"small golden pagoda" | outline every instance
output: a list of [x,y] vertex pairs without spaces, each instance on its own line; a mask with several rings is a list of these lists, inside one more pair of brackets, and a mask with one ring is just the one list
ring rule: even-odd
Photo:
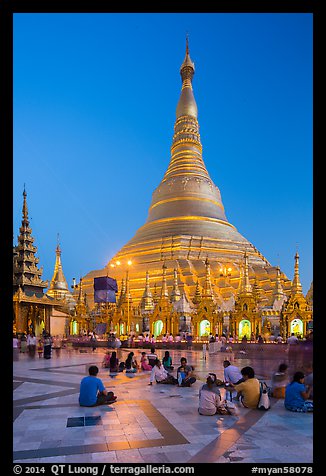
[[65,277],[63,271],[61,260],[61,250],[59,241],[56,248],[56,257],[53,277],[52,277],[49,288],[46,294],[51,297],[61,300],[62,299],[70,310],[74,309],[76,305],[76,302],[70,291]]
[[306,336],[309,332],[309,327],[312,323],[312,306],[302,292],[302,286],[300,281],[299,268],[299,255],[297,251],[295,255],[294,277],[292,283],[291,292],[287,301],[285,301],[281,314],[281,328],[282,336],[285,337],[294,334],[301,337]]
[[244,266],[242,279],[240,283],[239,291],[236,298],[234,309],[230,314],[230,333],[236,338],[241,339],[245,336],[249,341],[253,332],[256,337],[262,333],[262,326],[261,315],[258,308],[257,293],[254,292],[253,287],[250,283],[249,279],[248,262],[248,256],[245,252],[244,259]]
[[56,250],[56,258],[53,276],[48,290],[46,294],[49,297],[61,302],[61,309],[54,309],[51,314],[50,319],[51,335],[66,335],[71,333],[71,317],[75,314],[76,302],[70,291],[65,277],[63,272],[61,260],[61,250],[59,242],[59,235]]

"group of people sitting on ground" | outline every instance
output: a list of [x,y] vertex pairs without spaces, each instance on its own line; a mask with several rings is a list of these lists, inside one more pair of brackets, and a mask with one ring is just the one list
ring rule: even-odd
[[[129,353],[126,360],[119,363],[116,352],[114,350],[112,353],[109,351],[105,354],[102,363],[102,367],[109,369],[111,373],[121,372],[125,370],[127,374],[128,373],[135,373],[139,370],[146,371],[151,371],[156,364],[158,357],[155,352],[155,348],[153,346],[150,350],[151,353],[141,352],[140,362],[139,363],[135,357],[134,352]],[[166,351],[162,361],[163,366],[166,371],[173,371],[174,367],[172,364],[172,359],[170,355],[169,351]]]
[[177,385],[181,387],[190,387],[196,380],[193,374],[194,368],[193,366],[187,364],[187,360],[184,356],[180,360],[180,365],[177,369],[177,373],[175,378],[169,371],[175,369],[172,365],[172,360],[170,356],[165,355],[163,359],[163,363],[157,358],[151,371],[149,385],[152,385],[154,381],[159,384],[172,384]]
[[[224,381],[219,380],[214,373],[209,373],[206,379],[206,383],[199,390],[199,406],[198,410],[201,415],[228,414],[234,415],[238,412],[232,400],[237,400],[241,406],[251,409],[257,409],[261,394],[261,385],[252,367],[246,366],[240,370],[228,360],[224,360],[223,364],[224,370]],[[134,373],[140,368],[151,372],[149,386],[154,383],[178,385],[180,387],[189,387],[196,382],[193,366],[188,364],[186,358],[182,357],[175,377],[171,372],[174,368],[171,357],[167,350],[162,361],[156,355],[155,348],[151,348],[151,353],[142,352],[139,365],[132,352],[129,353],[125,362],[120,363],[114,350],[110,356],[106,355],[103,362],[103,366],[110,369],[110,372],[124,371]],[[295,372],[290,383],[288,373],[288,366],[283,362],[272,376],[269,390],[270,396],[277,398],[284,398],[284,405],[287,410],[295,412],[313,412],[313,379],[312,364],[308,369],[308,374],[305,378],[304,372],[299,371]],[[80,404],[84,406],[91,406],[114,402],[116,398],[112,392],[107,393],[100,379],[96,378],[99,369],[95,366],[91,366],[89,371],[90,375],[82,380],[80,392]],[[227,398],[223,400],[218,386],[224,386]]]

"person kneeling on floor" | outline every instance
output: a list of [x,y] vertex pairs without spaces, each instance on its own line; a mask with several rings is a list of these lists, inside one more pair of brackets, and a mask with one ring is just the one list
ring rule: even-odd
[[97,377],[99,370],[97,366],[93,365],[89,367],[89,376],[83,378],[80,384],[79,405],[82,406],[89,407],[113,403],[117,400],[117,398],[112,391],[108,392],[105,387],[101,379]]
[[211,416],[216,414],[223,415],[236,415],[237,411],[235,405],[231,402],[221,399],[220,389],[217,386],[218,380],[215,373],[209,373],[207,376],[206,383],[201,388],[199,392],[199,406],[198,411],[200,415]]
[[160,384],[177,384],[177,379],[175,378],[165,370],[160,360],[156,359],[150,375],[150,381],[149,385],[151,385],[155,381]]

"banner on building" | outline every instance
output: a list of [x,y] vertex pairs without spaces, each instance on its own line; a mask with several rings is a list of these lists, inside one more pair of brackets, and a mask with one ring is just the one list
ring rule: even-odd
[[118,288],[116,280],[107,276],[105,277],[100,277],[94,278],[94,301],[97,303],[116,303],[116,293],[118,292]]

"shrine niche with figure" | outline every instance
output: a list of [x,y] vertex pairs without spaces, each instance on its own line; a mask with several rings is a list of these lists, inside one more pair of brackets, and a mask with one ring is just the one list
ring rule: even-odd
[[175,322],[175,318],[172,305],[169,300],[160,298],[154,309],[153,314],[149,316],[149,323],[150,333],[157,337],[163,334],[169,333],[170,334],[175,335],[179,332],[177,323]]

